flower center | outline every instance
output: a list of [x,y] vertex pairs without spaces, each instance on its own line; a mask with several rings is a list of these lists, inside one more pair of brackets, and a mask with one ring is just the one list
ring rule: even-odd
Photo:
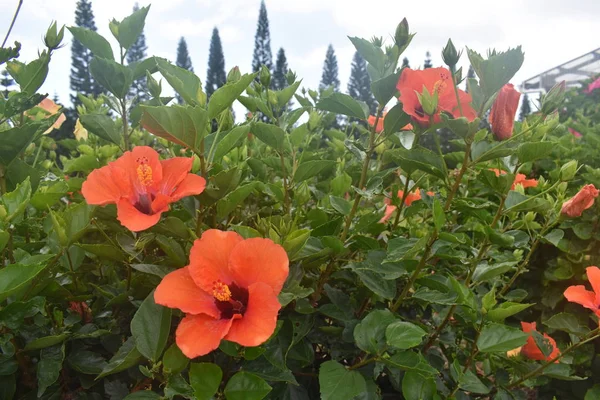
[[219,301],[225,302],[230,301],[231,297],[231,291],[228,285],[227,285],[220,281],[216,281],[214,282],[213,283],[213,296]]
[[219,280],[213,281],[213,290],[212,294],[215,300],[215,304],[221,313],[221,319],[231,319],[235,315],[243,315],[245,312],[248,304],[249,294],[247,289],[239,287],[233,282],[228,285]]
[[149,186],[152,182],[153,177],[152,170],[148,163],[148,159],[145,157],[139,157],[135,160],[138,164],[137,170],[136,170],[139,182],[144,186]]
[[439,93],[447,87],[447,84],[444,78],[440,80],[436,81],[434,85],[433,91]]

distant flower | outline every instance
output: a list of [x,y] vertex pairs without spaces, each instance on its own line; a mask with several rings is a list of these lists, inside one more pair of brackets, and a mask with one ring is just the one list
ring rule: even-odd
[[590,93],[595,90],[595,89],[600,88],[600,77],[598,78],[588,85],[588,87],[583,91],[586,93]]
[[[388,113],[384,112],[377,122],[376,133],[380,133],[383,131],[384,127],[384,120],[387,114]],[[368,119],[368,124],[372,127],[377,119],[376,116],[371,115]],[[399,130],[404,131],[409,130],[413,130],[413,128],[412,124],[408,124],[403,127]]]
[[[25,113],[33,120],[39,116],[41,120],[42,119],[46,119],[51,117],[59,113],[62,107],[56,104],[55,102],[48,98],[45,98],[35,107]],[[66,120],[65,114],[61,114],[51,127],[49,128],[43,133],[44,135],[50,133],[54,129],[59,129]]]
[[582,134],[574,129],[570,127],[568,127],[569,132],[575,137],[577,138],[581,138],[582,136]]
[[[560,355],[560,351],[557,346],[556,341],[551,337],[544,332],[543,337],[548,340],[549,344],[552,349],[551,353],[547,356],[545,356],[538,346],[534,338],[531,334],[528,339],[526,344],[521,348],[521,354],[530,359],[535,360],[544,361],[548,361],[553,359]],[[523,332],[527,333],[531,333],[536,331],[536,322],[529,323],[525,322],[521,322]]]
[[[379,222],[384,223],[390,218],[397,208],[397,207],[391,204],[391,199],[385,198],[384,202],[386,205],[386,209],[384,215]],[[409,193],[405,198],[404,203],[406,206],[410,206],[414,201],[421,200],[421,192],[418,188],[413,192]],[[403,190],[399,190],[397,194],[397,198],[401,200],[404,195]],[[430,196],[434,196],[435,193],[430,191],[426,193]]]
[[500,90],[492,106],[489,119],[491,124],[491,129],[498,140],[506,140],[512,136],[515,117],[516,114],[521,93],[515,90],[513,84],[505,84]]
[[[403,106],[404,112],[411,116],[413,120],[423,126],[429,126],[430,116],[425,113],[422,106],[417,93],[422,94],[425,87],[432,96],[437,95],[437,106],[433,115],[433,123],[440,123],[440,113],[445,112],[450,114],[456,118],[461,116],[454,89],[451,74],[448,69],[440,67],[441,68],[430,68],[422,70],[413,70],[409,68],[403,68],[401,76],[397,85],[400,95],[399,99]],[[473,121],[477,115],[471,104],[472,100],[470,95],[462,90],[458,89],[459,98],[464,115],[469,121]]]
[[561,213],[570,217],[578,217],[582,215],[583,211],[590,208],[594,203],[595,199],[600,194],[599,190],[595,188],[594,184],[588,184],[583,187],[574,197],[562,204]]
[[92,314],[91,310],[87,304],[86,302],[78,302],[73,301],[69,302],[69,309],[79,315],[84,323],[90,323],[92,320]]
[[194,159],[185,157],[176,157],[161,161],[157,152],[148,146],[138,146],[131,151],[125,152],[120,158],[104,167],[92,171],[82,186],[82,193],[88,204],[97,205],[117,204],[117,217],[123,226],[133,231],[139,231],[147,229],[154,225],[160,220],[161,214],[169,209],[169,204],[175,202],[184,197],[200,194],[204,190],[206,183],[205,179],[197,175],[189,173]]
[[[535,179],[528,179],[527,180],[526,175],[518,173],[516,176],[514,181],[511,187],[511,190],[515,190],[515,189],[517,185],[521,185],[524,189],[530,187],[537,187],[538,183],[539,182]],[[507,172],[499,169],[491,169],[494,173],[495,171],[496,176],[505,175],[506,173]]]
[[593,291],[587,291],[584,285],[574,285],[567,288],[564,293],[565,298],[570,302],[573,302],[582,305],[582,306],[591,310],[600,318],[600,269],[595,266],[590,266],[586,268],[586,273],[589,281],[592,287]]
[[206,231],[193,244],[190,255],[190,264],[166,275],[156,289],[154,296],[156,303],[167,307],[181,309],[185,314],[176,331],[175,336],[177,345],[188,358],[198,357],[217,349],[222,339],[234,342],[244,346],[258,346],[265,342],[274,332],[277,322],[278,313],[281,307],[278,296],[289,273],[289,260],[284,248],[269,239],[258,238],[244,239],[237,233],[212,229]]
[[81,123],[79,117],[76,122],[74,131],[74,135],[77,140],[87,140],[88,138],[88,132],[83,126]]

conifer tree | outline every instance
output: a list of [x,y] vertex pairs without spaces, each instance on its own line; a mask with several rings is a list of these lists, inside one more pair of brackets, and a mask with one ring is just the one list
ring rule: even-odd
[[472,66],[470,64],[465,82],[465,92],[467,92],[468,94],[469,90],[468,79],[475,78],[475,72]]
[[206,83],[206,95],[209,97],[220,87],[226,83],[225,60],[222,45],[220,38],[218,29],[215,27],[213,30],[210,44],[209,53],[207,74]]
[[288,86],[286,75],[288,72],[288,67],[287,60],[284,49],[280,48],[277,54],[275,69],[273,73],[273,81],[272,85],[275,90],[281,90]]
[[255,41],[252,64],[252,72],[258,72],[263,64],[270,70],[272,70],[272,55],[270,41],[269,21],[265,4],[263,0],[260,7],[259,15],[255,37]]
[[[181,37],[178,43],[176,62],[176,65],[179,67],[193,72],[193,68],[190,56],[189,55],[186,41],[185,41],[184,37]],[[176,93],[176,98],[179,104],[183,104],[183,99],[180,95]]]
[[10,89],[15,83],[11,76],[6,69],[1,72],[2,77],[0,80],[0,85],[4,88],[3,92],[4,96],[5,100],[6,98],[7,100]]
[[[142,32],[138,37],[127,53],[127,63],[130,64],[141,61],[147,57],[147,49],[144,32]],[[143,101],[148,100],[146,85],[146,76],[136,79],[130,90],[130,97],[137,96],[138,101]],[[137,2],[133,8],[133,12],[139,11],[139,6]]]
[[[81,104],[76,93],[81,93],[85,95],[93,95],[97,96],[103,92],[101,86],[95,83],[89,71],[89,65],[93,56],[92,52],[85,47],[82,43],[75,39],[72,42],[71,56],[72,62],[70,80],[70,88],[75,92],[69,96],[74,106]],[[75,16],[75,25],[95,31],[97,30],[94,19],[91,2],[90,0],[79,0],[76,5]]]
[[402,63],[401,67],[404,68],[410,68],[409,61],[407,57],[404,57]]
[[322,91],[323,90],[329,87],[333,87],[334,91],[339,92],[340,86],[340,82],[338,76],[338,68],[337,59],[332,45],[330,44],[328,47],[324,64],[321,81],[319,87]]
[[526,118],[531,112],[531,107],[527,92],[525,93],[523,97],[519,115],[519,121],[524,121]]
[[431,54],[428,50],[426,53],[426,56],[423,67],[424,69],[431,68],[432,66]]
[[348,94],[358,100],[365,102],[368,106],[371,114],[375,114],[377,107],[377,103],[371,91],[371,81],[367,71],[367,64],[364,58],[357,52],[354,53],[351,69],[351,73],[348,85]]

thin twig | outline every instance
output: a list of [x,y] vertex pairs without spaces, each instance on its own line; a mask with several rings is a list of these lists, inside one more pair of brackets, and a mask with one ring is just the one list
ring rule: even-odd
[[23,3],[23,0],[19,0],[19,2],[16,10],[11,23],[8,30],[1,47],[4,48],[15,23]]

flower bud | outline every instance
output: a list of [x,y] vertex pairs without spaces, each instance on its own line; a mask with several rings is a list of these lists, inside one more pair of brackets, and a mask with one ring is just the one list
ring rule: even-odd
[[241,78],[241,74],[238,66],[234,66],[229,72],[226,79],[227,83],[232,83],[236,82]]
[[578,166],[578,162],[575,160],[571,160],[562,166],[560,170],[560,177],[561,181],[567,181],[573,179],[577,171]]
[[409,43],[412,38],[412,36],[409,31],[409,25],[405,17],[398,25],[395,32],[394,38],[396,45],[400,48],[404,47]]
[[491,130],[494,134],[497,140],[503,141],[512,137],[515,117],[517,111],[519,100],[521,94],[515,90],[513,84],[505,84],[500,90],[497,97],[492,106],[489,119],[492,126]]
[[30,143],[25,150],[25,156],[32,155],[36,147],[35,143]]
[[581,216],[584,210],[591,208],[594,203],[595,199],[599,195],[600,191],[592,184],[587,184],[572,198],[564,203],[561,208],[561,214],[565,215],[572,218]]
[[55,50],[59,48],[64,36],[64,26],[57,32],[57,25],[55,20],[48,29],[44,38],[44,42],[46,46],[50,50]]
[[450,38],[447,43],[442,52],[442,58],[445,64],[449,66],[453,71],[460,58],[461,54],[462,53],[457,51]]
[[557,111],[555,111],[546,116],[546,117],[544,121],[544,125],[547,127],[548,131],[552,131],[558,126],[559,122],[559,115]]
[[297,79],[297,77],[296,73],[291,70],[288,70],[287,74],[285,76],[288,85],[291,85],[295,83]]
[[162,90],[162,80],[159,82],[151,75],[149,71],[146,71],[146,77],[148,90],[153,98],[159,98],[161,94]]
[[47,170],[51,168],[53,163],[52,162],[51,160],[45,159],[41,164],[42,168],[46,169]]
[[427,115],[432,116],[436,114],[438,103],[438,92],[434,91],[433,95],[429,93],[426,87],[424,85],[422,94],[417,94],[424,113]]
[[7,215],[7,211],[4,205],[0,205],[0,220],[4,220],[5,219]]
[[85,144],[82,144],[77,147],[77,148],[80,153],[86,155],[94,155],[95,153],[94,149],[90,146]]
[[562,81],[554,86],[543,98],[542,101],[541,110],[542,114],[547,115],[558,109],[563,102],[565,97],[566,85],[565,81]]
[[262,85],[267,88],[270,86],[271,76],[269,69],[264,65],[262,65],[261,68],[259,78]]

